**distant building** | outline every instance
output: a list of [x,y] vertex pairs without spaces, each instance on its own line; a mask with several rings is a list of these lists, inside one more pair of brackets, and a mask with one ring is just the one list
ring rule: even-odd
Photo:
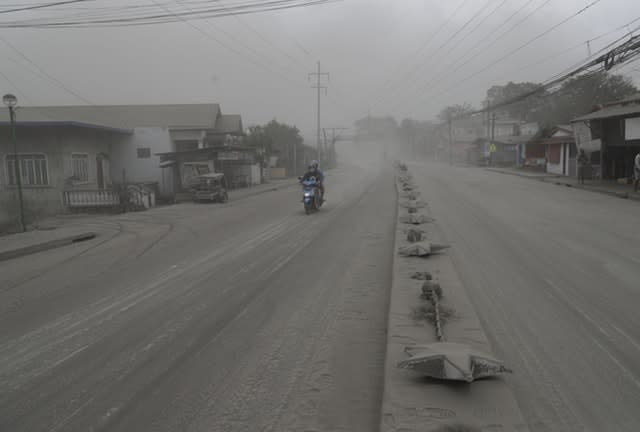
[[526,122],[507,118],[501,118],[496,120],[490,125],[484,125],[484,131],[474,142],[473,147],[468,150],[469,158],[470,163],[488,164],[506,166],[512,165],[523,166],[526,158],[526,144],[535,136],[539,129],[537,123]]
[[477,139],[485,135],[486,128],[483,124],[483,119],[479,116],[472,116],[463,118],[456,119],[451,122],[451,141],[449,141],[449,123],[445,122],[435,126],[433,129],[434,138],[432,140],[435,145],[435,158],[442,161],[447,161],[451,159],[456,162],[467,162],[469,158],[469,152],[473,147]]
[[577,152],[573,130],[571,125],[559,125],[540,132],[538,135],[526,144],[526,160],[525,165],[529,167],[538,167],[550,173],[568,176],[577,176],[576,160]]

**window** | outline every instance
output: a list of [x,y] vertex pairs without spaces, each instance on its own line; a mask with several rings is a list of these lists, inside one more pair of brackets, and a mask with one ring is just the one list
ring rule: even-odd
[[88,154],[72,153],[72,177],[74,181],[81,182],[89,182],[89,158]]
[[[18,157],[22,185],[27,186],[43,186],[49,184],[47,162],[44,154],[19,154]],[[17,185],[17,181],[15,169],[15,155],[6,155],[6,161],[9,185]]]
[[142,148],[137,148],[137,158],[140,159],[146,159],[151,157],[151,155],[150,148],[146,147],[140,147]]

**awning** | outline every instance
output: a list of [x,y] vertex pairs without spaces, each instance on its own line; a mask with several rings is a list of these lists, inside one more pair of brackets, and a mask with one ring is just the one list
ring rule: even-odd
[[609,118],[622,117],[640,117],[640,104],[632,104],[630,105],[614,106],[608,107],[580,117],[575,118],[572,122],[576,122],[593,120],[597,120]]
[[176,165],[177,162],[174,160],[166,160],[168,161],[161,162],[159,165],[160,168],[164,168],[169,167]]

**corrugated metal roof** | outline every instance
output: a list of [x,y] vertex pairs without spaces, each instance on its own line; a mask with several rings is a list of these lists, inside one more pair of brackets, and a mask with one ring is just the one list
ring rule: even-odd
[[[220,115],[220,108],[218,104],[175,104],[171,105],[122,105],[86,106],[18,107],[16,120],[28,122],[72,122],[97,125],[119,129],[132,129],[136,127],[162,127],[182,129],[215,129],[216,118]],[[7,108],[1,108],[0,115],[8,118]]]
[[632,104],[630,105],[620,105],[608,107],[583,116],[578,117],[572,120],[572,122],[576,122],[593,120],[600,119],[619,117],[632,117],[635,115],[640,116],[640,104]]
[[[114,127],[100,125],[83,123],[70,121],[19,121],[16,126],[19,128],[24,127],[34,128],[53,127],[70,127],[100,130],[109,132],[129,134],[133,133],[130,129],[126,129],[112,128]],[[8,127],[12,124],[7,121],[0,122],[0,127]]]
[[631,102],[640,102],[640,92],[639,92],[632,95],[622,99],[607,103],[606,106],[617,105],[624,103]]
[[240,115],[234,114],[224,115],[224,114],[219,117],[217,121],[214,130],[211,132],[214,134],[228,134],[239,135],[243,134],[243,129],[241,117]]

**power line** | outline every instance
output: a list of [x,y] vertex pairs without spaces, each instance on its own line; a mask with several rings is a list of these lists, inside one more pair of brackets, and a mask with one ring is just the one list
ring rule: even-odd
[[89,105],[94,105],[91,101],[86,98],[67,86],[62,82],[47,72],[30,58],[7,40],[4,37],[0,36],[0,41],[1,41],[20,56],[22,58],[29,63],[34,67],[45,77],[54,83],[68,93],[80,100]]
[[[505,77],[531,68],[547,62],[579,48],[585,45],[620,31],[624,29],[628,29],[630,25],[640,21],[640,17],[638,17],[633,20],[623,25],[596,36],[555,53],[538,59],[518,68],[500,75],[499,77]],[[592,59],[600,53],[604,52],[611,47],[623,40],[627,36],[623,36],[606,45],[595,53],[590,53],[588,57],[578,62],[563,70],[561,74],[577,67],[585,61]],[[640,29],[638,26],[635,30]],[[494,82],[498,81],[497,77]]]
[[[151,25],[176,22],[182,19],[198,19],[213,18],[262,12],[276,11],[294,8],[306,7],[337,2],[343,0],[276,0],[266,1],[254,1],[226,7],[208,7],[180,13],[160,13],[122,17],[86,19],[64,20],[54,18],[23,20],[0,23],[0,28],[60,28],[109,27]],[[212,3],[220,4],[216,0]],[[206,3],[211,4],[212,0]]]
[[[557,75],[545,81],[535,89],[489,107],[474,111],[459,117],[465,117],[486,112],[490,109],[495,110],[526,99],[540,92],[551,89],[569,79],[586,71],[590,74],[606,71],[623,64],[628,63],[632,63],[640,59],[640,36],[633,36],[627,41],[619,45],[602,55],[592,60],[586,62],[577,68],[561,75]],[[599,66],[594,70],[589,70],[595,66]]]
[[[442,57],[437,60],[441,61],[454,51],[460,44],[470,36],[500,8],[509,0],[504,0],[500,3],[499,3],[486,15],[468,32],[453,45],[454,46],[449,47]],[[435,54],[463,30],[469,24],[478,17],[483,10],[488,5],[488,1],[464,26],[436,50],[430,57],[435,56]],[[428,63],[424,61],[421,66],[416,68],[415,72]],[[409,84],[409,86],[413,85],[416,81],[414,78]],[[427,61],[431,60],[429,57]]]
[[[522,5],[499,25],[482,38],[478,38],[478,42],[475,44],[458,59],[450,64],[453,65],[483,42],[506,25],[516,16],[536,0],[528,0]],[[503,37],[511,31],[517,26],[521,24],[531,16],[552,0],[546,0],[508,30],[502,33],[489,44],[490,45],[494,44],[499,39]],[[393,105],[392,108],[397,106],[401,101]],[[480,53],[477,52],[473,58],[477,57]],[[430,82],[434,81],[436,78],[432,78]]]
[[232,15],[235,19],[259,38],[265,43],[273,48],[279,52],[293,62],[305,69],[307,66],[298,59],[299,58],[294,57],[274,43],[268,39],[252,26],[244,20],[238,15]]
[[[580,15],[598,3],[599,3],[603,0],[595,0],[590,3],[576,12],[539,34],[525,42],[525,43],[510,51],[500,57],[489,63],[484,67],[460,80],[453,85],[447,88],[438,94],[447,92],[454,88],[458,87],[459,85],[472,79],[484,72],[494,67],[508,58],[530,45],[534,42],[547,35],[561,26]],[[425,96],[430,94],[433,92],[428,92],[423,94],[419,102],[410,109],[412,110],[421,103],[421,99]],[[452,71],[445,71],[449,76],[458,69],[457,68]]]
[[330,80],[330,73],[322,72],[320,62],[317,62],[317,72],[309,73],[307,78],[316,77],[317,81],[316,85],[311,87],[317,90],[317,148],[319,159],[321,155],[320,153],[321,145],[321,100],[321,90],[324,89],[327,93],[327,86],[322,86],[322,78],[325,77]]
[[[407,80],[413,77],[415,73],[419,70],[421,65],[419,61],[404,73],[395,86],[388,86],[394,81],[390,78],[382,86],[382,90],[370,108],[375,107],[384,99],[386,90],[393,90],[392,94],[397,93],[399,86],[405,84]],[[445,26],[449,24],[461,9],[467,4],[469,0],[465,0],[456,8],[452,14],[436,31],[424,44],[422,44],[412,57],[416,57],[422,53],[430,43],[434,40],[434,36],[438,34]],[[470,20],[466,21],[460,29],[459,29],[433,52],[429,54],[428,58],[433,56],[449,42],[468,26],[471,21],[475,19],[482,10],[484,6],[475,13]]]
[[172,11],[159,3],[155,0],[150,0],[155,4],[162,8],[168,12],[176,15],[180,21],[192,28],[202,35],[209,39],[214,41],[225,48],[238,55],[246,58],[253,64],[279,76],[289,82],[296,84],[292,79],[262,63],[255,60],[245,55],[240,51],[233,47],[225,43],[210,33],[204,30],[188,20],[184,18],[179,14]]
[[[475,54],[463,63],[457,66],[455,70],[457,70],[463,67],[493,46],[501,39],[523,24],[532,16],[548,4],[554,0],[545,0],[521,19],[505,31],[499,34],[496,38],[492,39],[489,43],[479,50],[475,51]],[[493,35],[521,11],[534,1],[530,0],[508,18],[499,26],[483,38],[479,38],[478,42],[472,46],[455,61],[450,65],[452,66],[456,64],[459,60],[463,60],[469,53],[473,51],[483,42],[485,38]]]
[[[249,45],[245,43],[230,32],[223,29],[216,25],[208,19],[204,19],[204,22],[208,24],[213,28],[216,29],[224,34],[238,44],[242,46],[249,51],[269,64],[272,60],[265,55]],[[185,8],[190,9],[188,6],[184,6],[186,2],[183,0],[174,0],[175,3],[182,7],[187,7]],[[219,44],[222,41],[215,39]],[[233,51],[240,54],[238,50]],[[151,0],[156,4],[157,4],[155,0]]]
[[10,77],[5,74],[1,69],[0,72],[0,76],[2,76],[5,80],[14,90],[14,92],[16,92],[20,94],[27,99],[28,102],[31,103],[30,98],[24,92],[20,91],[19,87],[15,85],[15,84]]
[[508,52],[504,55],[496,60],[490,65],[486,68],[492,68],[495,64],[503,61],[545,36],[563,25],[572,19],[578,16],[586,11],[595,5],[601,2],[603,0],[594,0],[589,4],[578,11],[572,15],[566,18],[550,28],[531,39],[514,49]]
[[479,38],[477,43],[455,60],[448,65],[438,71],[419,91],[424,92],[433,85],[433,83],[450,75],[456,72],[476,58],[485,51],[494,45],[498,41],[528,20],[532,16],[553,0],[545,0],[506,30],[493,39],[486,45],[482,49],[475,51],[475,54],[461,64],[457,65],[451,70],[450,68],[463,59],[479,45],[483,42],[485,38],[494,34],[508,23],[517,15],[531,4],[535,0],[529,0],[507,18],[497,27],[483,38]]
[[65,1],[61,1],[50,3],[30,6],[20,7],[12,9],[4,10],[0,10],[0,14],[11,13],[25,11],[40,9],[53,7],[63,5],[86,2],[91,1],[96,1],[94,0],[69,0]]
[[[470,0],[463,0],[449,17],[437,28],[417,50],[400,63],[408,62],[411,59],[416,57],[424,51],[434,39],[434,37],[444,29],[444,28]],[[384,89],[389,84],[391,84],[394,75],[396,75],[399,70],[397,67],[393,74],[387,78],[387,80],[380,86]]]

